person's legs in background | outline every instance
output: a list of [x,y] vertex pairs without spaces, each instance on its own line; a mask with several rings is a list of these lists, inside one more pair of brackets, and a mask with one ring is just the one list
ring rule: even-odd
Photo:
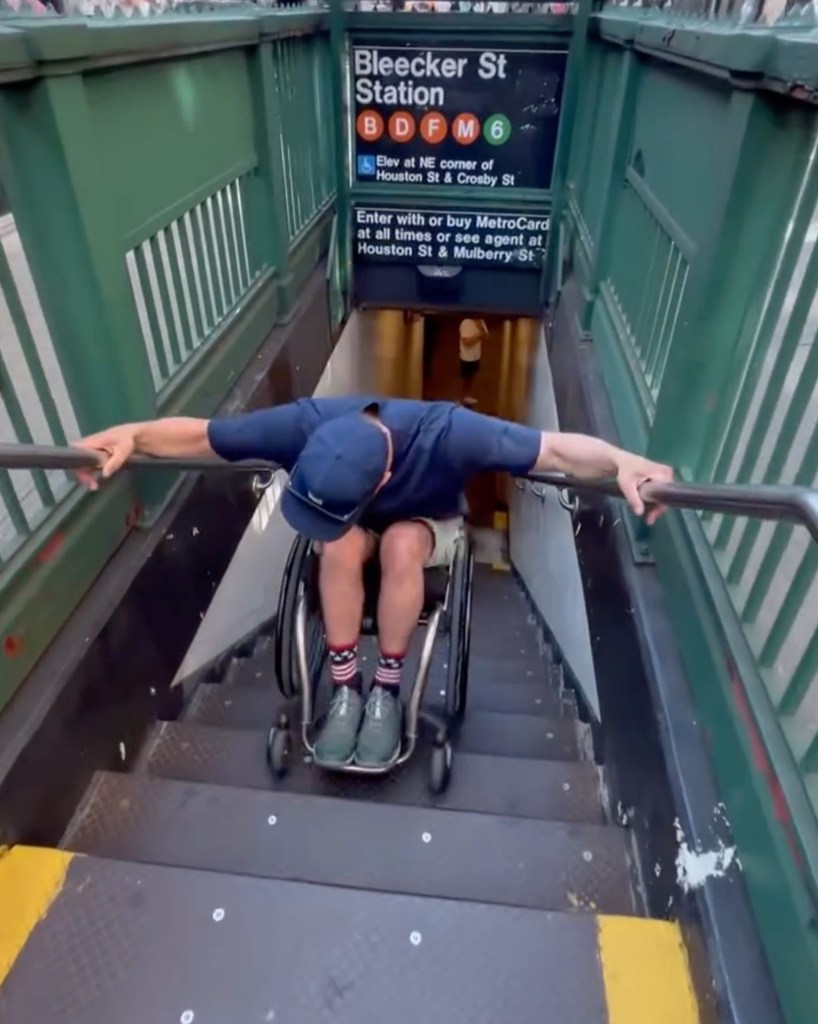
[[343,765],[352,762],[363,709],[362,684],[358,664],[358,646],[364,603],[363,565],[374,553],[375,539],[363,529],[355,527],[339,540],[322,545],[319,567],[319,587],[330,668],[334,692],[326,722],[316,742],[315,751],[317,762],[329,765]]
[[461,401],[463,405],[471,407],[477,404],[478,400],[473,394],[474,380],[480,368],[480,360],[468,361],[461,360],[460,367],[460,375],[462,390],[462,396]]
[[479,370],[482,353],[482,344],[484,340],[488,340],[488,332],[484,320],[465,319],[459,325],[459,336],[460,374],[462,390],[461,403],[466,406],[473,406],[477,404],[477,400],[473,392],[474,379]]

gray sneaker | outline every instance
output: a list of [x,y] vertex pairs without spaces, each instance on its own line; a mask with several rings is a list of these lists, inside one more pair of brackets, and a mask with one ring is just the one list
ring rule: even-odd
[[333,696],[325,722],[316,742],[314,759],[317,764],[332,767],[341,767],[352,763],[356,741],[363,711],[363,698],[359,692],[348,686],[338,686]]
[[399,699],[392,695],[389,690],[377,685],[372,688],[366,704],[363,723],[358,736],[355,757],[355,762],[362,767],[381,768],[397,756],[400,750],[402,737],[402,708]]

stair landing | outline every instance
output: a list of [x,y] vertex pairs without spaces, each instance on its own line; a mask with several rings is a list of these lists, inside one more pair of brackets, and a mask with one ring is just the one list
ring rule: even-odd
[[4,931],[0,962],[0,1014],[5,1024],[161,1024],[308,1024],[319,1021],[350,1024],[439,1022],[443,1024],[544,1024],[695,1024],[698,1020],[678,926],[669,922],[578,914],[543,913],[519,908],[373,892],[118,861],[19,847],[0,859],[0,913],[25,881],[30,912],[16,932],[15,949]]

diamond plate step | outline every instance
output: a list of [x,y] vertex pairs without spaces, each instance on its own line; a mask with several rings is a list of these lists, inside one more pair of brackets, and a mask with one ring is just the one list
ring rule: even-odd
[[298,752],[293,753],[289,774],[284,779],[274,783],[266,763],[266,732],[203,726],[179,722],[157,725],[147,745],[139,769],[150,775],[181,780],[364,800],[573,822],[603,823],[603,816],[595,767],[589,762],[547,762],[530,759],[498,758],[461,752],[455,754],[452,779],[446,793],[435,798],[428,791],[428,755],[421,749],[415,758],[390,777],[375,779],[325,772],[305,762]]
[[[252,685],[234,683],[201,683],[183,717],[187,721],[203,724],[242,728],[264,728],[272,724],[276,711],[284,702],[279,692],[268,683]],[[555,692],[540,684],[510,684],[491,682],[469,688],[466,722],[474,716],[487,712],[507,713],[535,717],[557,718],[561,716],[572,717],[574,713],[571,703],[562,700]],[[436,687],[434,681],[430,679],[425,702],[434,708],[440,704],[442,686]],[[547,751],[524,756],[553,756]],[[481,749],[477,752],[506,752]]]
[[503,620],[505,624],[511,624],[517,621],[525,622],[529,613],[527,601],[513,573],[497,571],[484,564],[476,564],[474,574],[475,599],[474,606],[474,615],[477,619],[489,609],[498,620]]
[[550,760],[576,760],[585,756],[589,741],[585,724],[571,719],[558,719],[529,715],[476,711],[471,711],[466,717],[455,743],[456,749],[475,753],[522,758],[538,758]]
[[[543,686],[547,690],[559,690],[560,674],[546,655],[534,654],[515,656],[512,652],[505,658],[478,654],[472,650],[469,666],[469,679],[472,692],[478,693],[484,685],[516,685],[526,683]],[[224,684],[244,686],[274,686],[275,680],[272,656],[266,653],[262,656],[232,658],[226,666],[221,680]],[[444,648],[435,652],[430,673],[430,689],[437,680],[440,686],[445,680],[448,651]],[[369,682],[374,673],[376,659],[374,651],[362,650],[361,665],[365,681]],[[417,663],[414,649],[407,660],[406,676],[410,676],[414,673]]]
[[114,773],[97,774],[63,841],[65,848],[98,856],[366,889],[557,910],[585,908],[618,914],[634,914],[624,831],[613,826],[555,823],[523,818],[373,803],[190,783]]
[[[507,673],[497,673],[482,660],[472,660],[470,668],[468,706],[475,710],[516,712],[537,715],[544,714],[559,717],[572,711],[572,701],[563,697],[551,684],[550,676],[539,670],[537,678],[530,676],[520,681],[510,681]],[[233,659],[220,686],[242,690],[251,689],[265,690],[276,701],[278,694],[272,670],[269,666],[254,659]],[[438,704],[446,684],[445,671],[442,666],[433,666],[427,688],[427,703]]]
[[183,717],[184,721],[201,724],[250,729],[269,728],[275,717],[276,709],[284,703],[282,696],[270,687],[240,687],[221,684],[200,684]]
[[[61,894],[25,946],[3,986],[3,1019],[10,1024],[156,1024],[191,1020],[196,1024],[329,1022],[343,1024],[446,1022],[450,1024],[605,1024],[608,1016],[597,943],[597,922],[593,915],[555,914],[463,902],[418,898],[88,858],[73,860]],[[634,1023],[655,1022],[649,1003],[634,1007]],[[634,992],[641,964],[633,962],[628,973]],[[651,921],[633,925],[650,929]]]
[[[496,623],[498,627],[507,631],[518,629],[522,632],[527,627],[534,627],[536,622],[527,599],[514,574],[507,574],[501,579],[497,573],[475,572],[472,612],[472,621],[479,627]],[[536,633],[536,628],[531,628],[532,633]]]
[[477,685],[484,682],[511,685],[534,682],[549,688],[559,689],[561,678],[559,671],[552,664],[548,655],[521,655],[510,652],[506,657],[489,654],[478,654],[473,648],[470,655],[469,674],[470,681]]
[[508,662],[512,658],[521,666],[529,667],[541,663],[545,655],[539,636],[534,626],[525,621],[509,626],[495,620],[487,613],[485,618],[473,619],[470,647],[472,657],[491,657],[500,662]]
[[[467,715],[479,711],[513,713],[540,716],[562,717],[576,712],[568,700],[563,701],[559,694],[542,683],[509,683],[497,681],[474,684],[470,681],[468,693]],[[440,704],[442,697],[441,690],[430,680],[426,696],[428,704]]]

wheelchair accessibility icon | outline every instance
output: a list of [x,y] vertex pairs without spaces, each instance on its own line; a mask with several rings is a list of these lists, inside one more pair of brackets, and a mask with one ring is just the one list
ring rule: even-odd
[[374,155],[359,155],[357,159],[357,167],[359,176],[374,176],[376,173],[376,160]]

